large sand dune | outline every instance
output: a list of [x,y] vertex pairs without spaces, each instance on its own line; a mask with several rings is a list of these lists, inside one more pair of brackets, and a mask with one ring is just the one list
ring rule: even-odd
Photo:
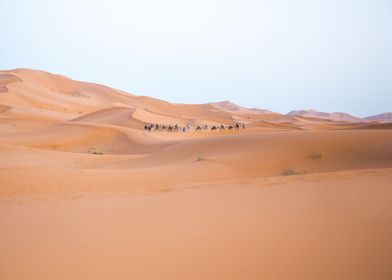
[[[0,279],[279,279],[391,279],[392,223],[392,132],[390,124],[374,119],[365,121],[343,114],[326,115],[307,110],[285,115],[264,110],[244,108],[229,102],[201,104],[175,104],[144,96],[137,96],[101,85],[76,81],[63,76],[26,68],[0,72]],[[165,125],[192,126],[190,131],[143,130],[146,123]],[[197,126],[228,126],[236,123],[245,124],[245,129],[194,131]]]

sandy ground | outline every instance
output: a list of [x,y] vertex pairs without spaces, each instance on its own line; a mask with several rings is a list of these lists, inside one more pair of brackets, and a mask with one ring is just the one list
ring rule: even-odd
[[392,169],[379,170],[352,171],[314,175],[302,175],[281,181],[272,179],[264,181],[248,181],[196,187],[191,189],[157,194],[85,195],[65,198],[54,196],[38,199],[20,199],[1,202],[0,207],[0,247],[1,279],[389,279],[392,274],[390,262],[392,258],[392,193],[391,189]]
[[[147,97],[134,96],[105,86],[75,81],[62,76],[26,69],[0,72],[0,280],[35,279],[275,279],[391,279],[392,225],[392,132],[390,124],[371,122],[347,122],[308,117],[287,116],[268,111],[242,108],[227,102],[197,105],[173,104]],[[246,130],[185,132],[143,131],[143,125],[148,122],[183,125],[229,125],[237,122],[246,124]]]

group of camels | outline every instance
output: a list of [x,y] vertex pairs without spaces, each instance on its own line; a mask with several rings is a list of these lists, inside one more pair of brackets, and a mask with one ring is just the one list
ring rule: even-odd
[[157,131],[161,130],[162,131],[180,131],[185,132],[195,130],[193,131],[209,130],[213,131],[218,130],[222,131],[227,129],[230,130],[236,129],[234,130],[239,130],[240,128],[245,129],[245,124],[239,124],[237,123],[233,125],[211,125],[213,126],[205,125],[197,125],[196,127],[192,127],[189,123],[184,127],[178,126],[177,124],[173,125],[169,125],[155,124],[146,123],[144,126],[144,130],[147,131],[157,130]]

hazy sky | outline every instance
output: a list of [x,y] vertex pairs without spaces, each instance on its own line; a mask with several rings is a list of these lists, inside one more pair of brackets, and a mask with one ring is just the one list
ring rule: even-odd
[[199,0],[195,1],[177,0],[102,1],[96,0],[0,0],[0,69],[9,69],[21,67],[40,69],[63,74],[75,79],[100,83],[141,95],[146,95],[174,102],[195,103],[204,103],[212,101],[230,100],[247,107],[266,108],[284,113],[294,109],[313,108],[325,111],[344,111],[360,116],[369,115],[392,110],[392,0],[265,0]]

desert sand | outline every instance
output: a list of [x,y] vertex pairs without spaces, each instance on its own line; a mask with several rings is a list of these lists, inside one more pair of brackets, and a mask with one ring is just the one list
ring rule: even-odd
[[[392,279],[392,125],[376,119],[365,120],[338,113],[324,117],[311,111],[285,115],[265,110],[243,108],[227,101],[204,104],[175,104],[144,96],[138,96],[105,86],[73,80],[63,76],[30,69],[0,70],[0,280],[33,279],[333,279]],[[186,131],[143,130],[146,123],[197,127],[202,126],[245,124],[245,129]]]

